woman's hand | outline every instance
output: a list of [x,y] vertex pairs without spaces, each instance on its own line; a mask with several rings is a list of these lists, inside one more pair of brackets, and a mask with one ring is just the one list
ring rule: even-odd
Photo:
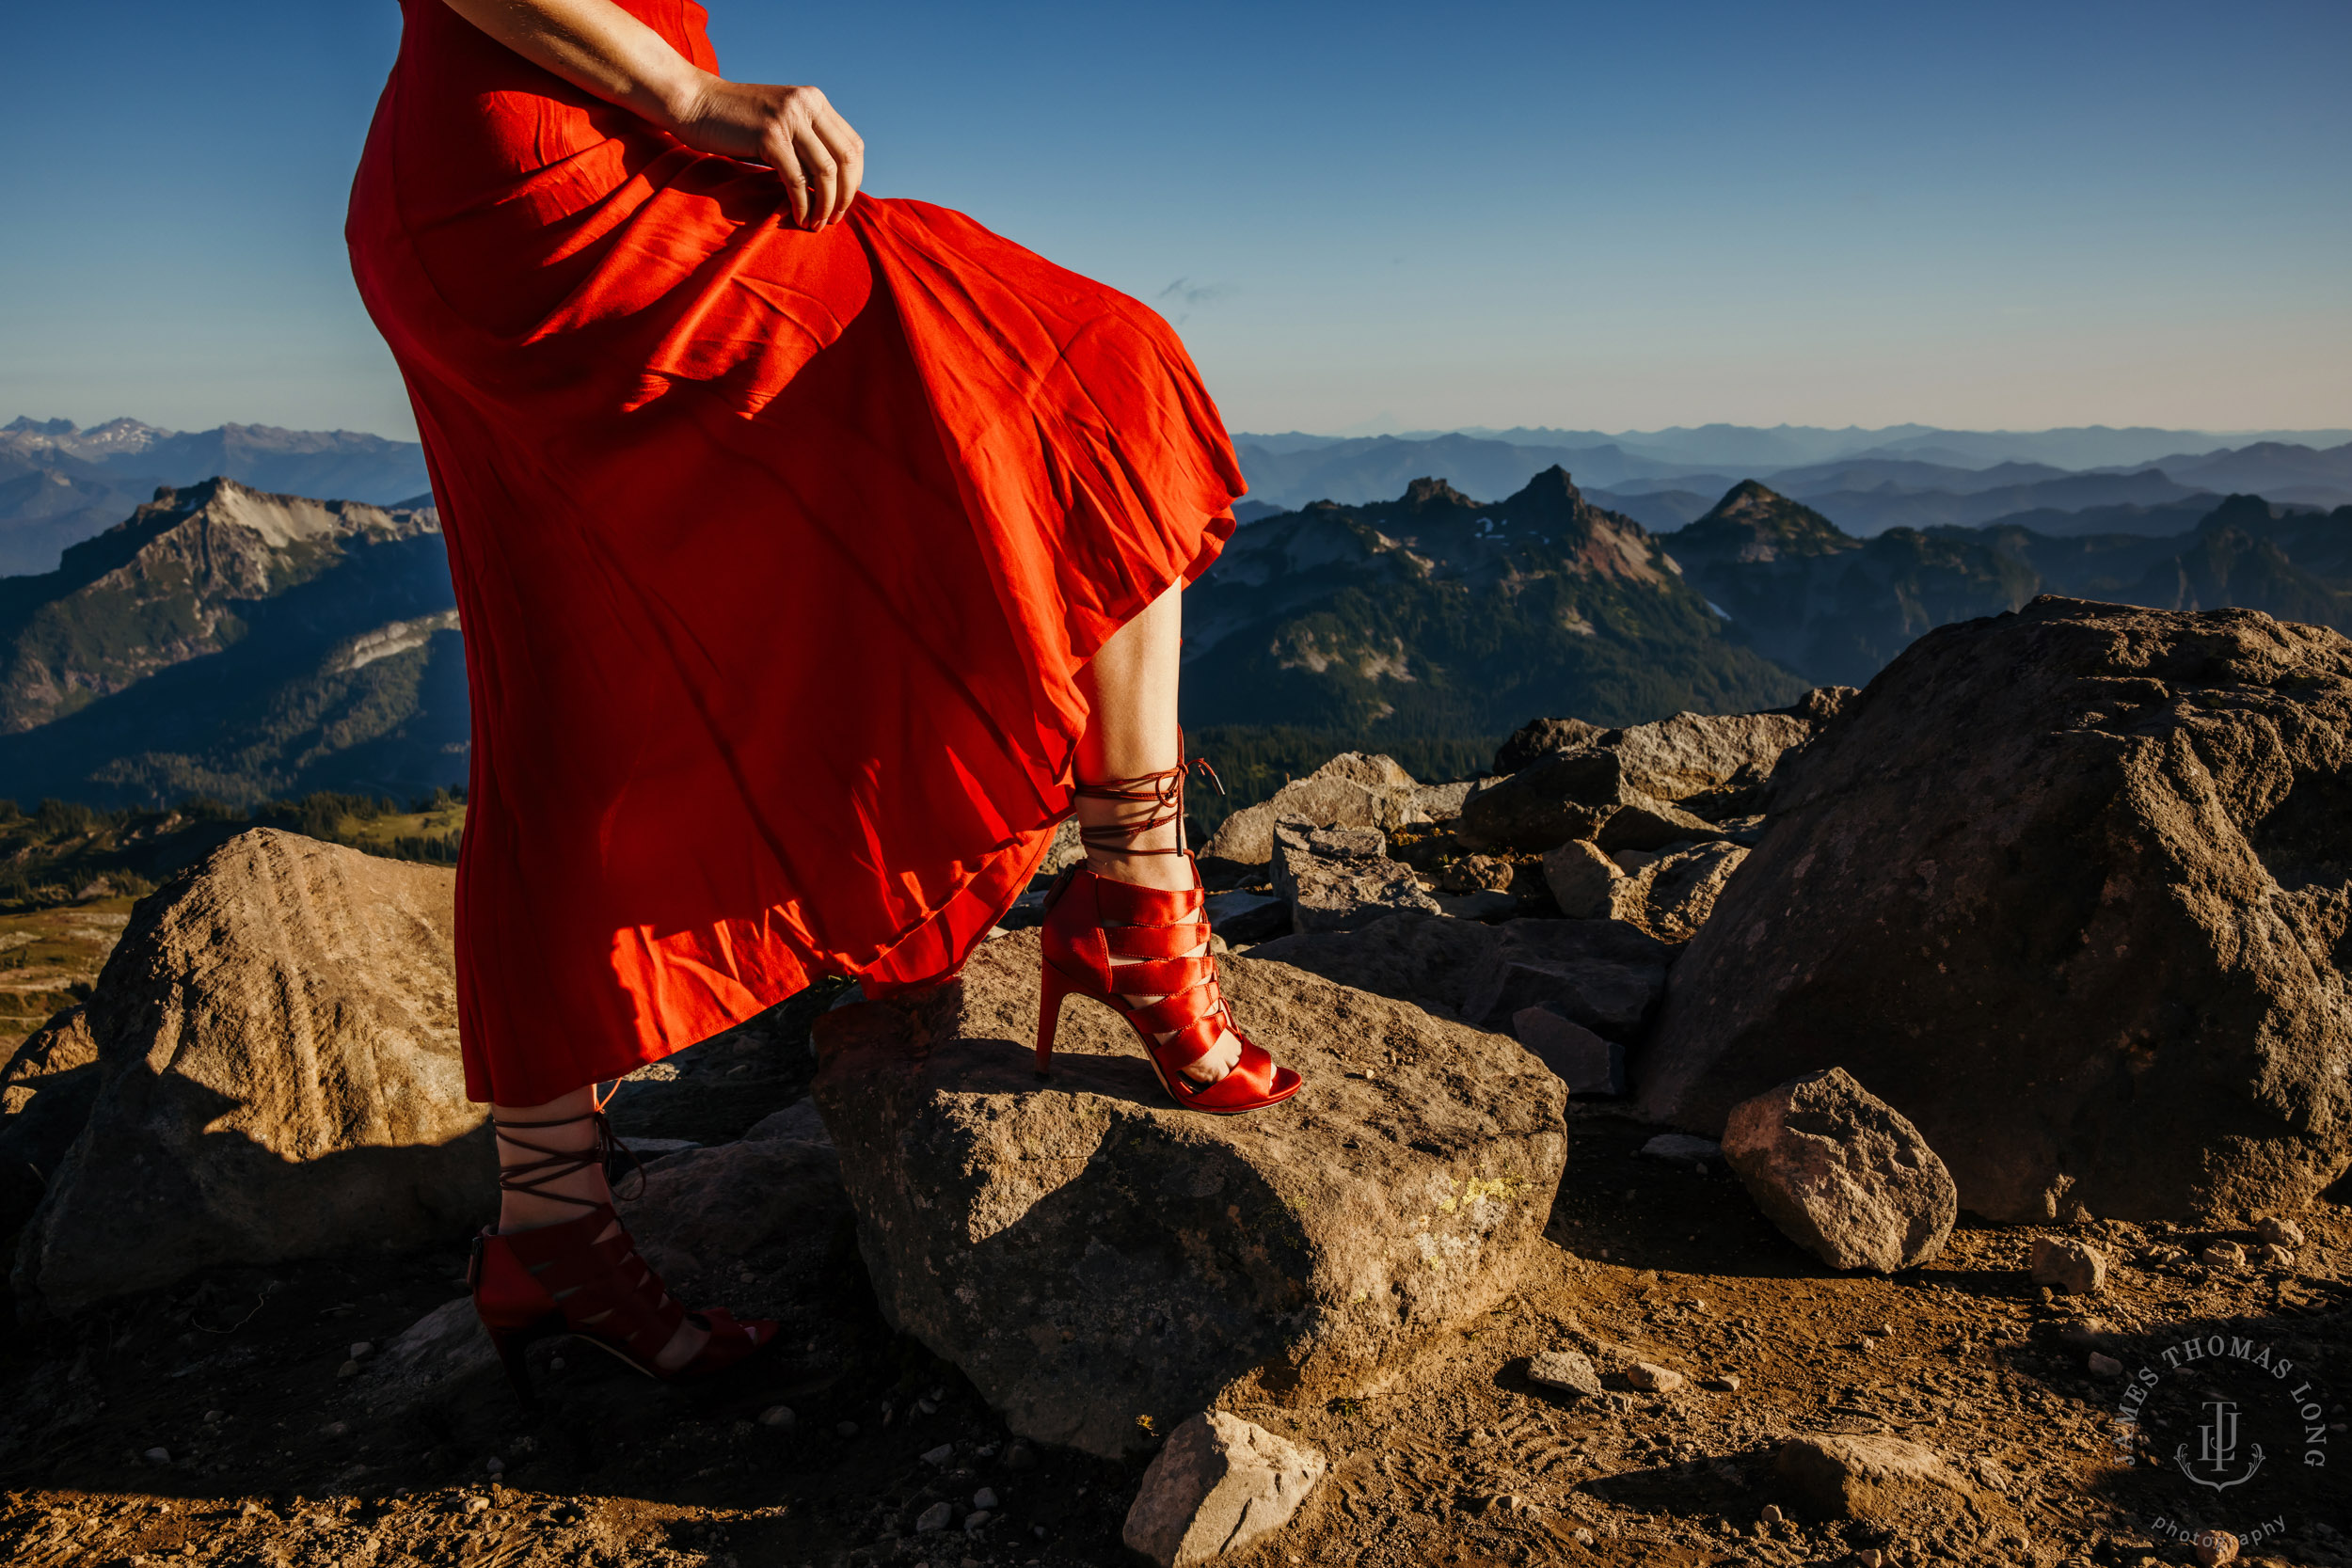
[[445,0],[450,8],[520,55],[587,91],[637,113],[696,150],[772,166],[789,189],[794,218],[804,228],[821,228],[845,216],[863,179],[863,141],[816,87],[734,84],[693,67],[665,39],[612,0]]
[[690,148],[772,166],[789,189],[795,220],[806,228],[820,229],[845,216],[863,181],[863,140],[816,87],[739,84],[705,74],[699,87],[674,109],[670,130]]

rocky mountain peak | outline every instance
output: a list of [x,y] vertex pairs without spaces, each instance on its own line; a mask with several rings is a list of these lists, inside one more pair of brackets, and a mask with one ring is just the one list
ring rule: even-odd
[[1400,502],[1408,510],[1419,513],[1437,508],[1460,509],[1475,509],[1478,503],[1455,489],[1445,479],[1423,477],[1410,482]]
[[1535,518],[1569,518],[1587,504],[1565,467],[1555,464],[1534,475],[1530,482],[1504,503]]
[[1824,515],[1781,495],[1756,480],[1746,480],[1732,487],[1709,513],[1668,537],[1674,553],[1706,559],[1728,558],[1745,562],[1767,562],[1785,557],[1814,556],[1859,547],[1862,542],[1845,533]]

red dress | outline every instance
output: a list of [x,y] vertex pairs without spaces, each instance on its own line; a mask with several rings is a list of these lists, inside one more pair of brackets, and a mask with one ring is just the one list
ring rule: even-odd
[[[783,999],[820,973],[902,984],[952,972],[1025,883],[1068,799],[1074,743],[1087,716],[1074,678],[1104,639],[1173,583],[1198,576],[1228,538],[1242,481],[1216,411],[1174,333],[1153,311],[933,205],[859,197],[847,221],[818,234],[792,228],[784,186],[771,171],[697,151],[528,63],[436,0],[405,0],[405,38],[356,179],[347,231],[358,288],[405,376],[435,484],[466,634],[473,729],[468,832],[458,875],[458,1004],[471,1095],[527,1105],[632,1069]],[[701,8],[681,0],[622,0],[684,55],[715,71]]]

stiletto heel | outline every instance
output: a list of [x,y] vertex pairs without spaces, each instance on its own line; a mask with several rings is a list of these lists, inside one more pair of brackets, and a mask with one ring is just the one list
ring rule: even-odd
[[[644,1375],[666,1382],[698,1376],[729,1368],[774,1339],[777,1324],[767,1320],[739,1323],[722,1308],[691,1313],[674,1299],[639,1253],[611,1204],[541,1189],[567,1175],[606,1164],[616,1153],[635,1164],[634,1156],[612,1134],[600,1101],[593,1112],[546,1122],[492,1122],[502,1141],[543,1157],[501,1167],[501,1187],[569,1202],[588,1211],[575,1219],[510,1233],[485,1228],[474,1241],[468,1275],[475,1309],[524,1408],[537,1408],[526,1354],[532,1343],[569,1335],[600,1348]],[[514,1135],[520,1130],[567,1125],[582,1120],[593,1121],[596,1134],[584,1149],[549,1149]],[[691,1321],[708,1336],[693,1357],[666,1370],[658,1362],[681,1325]]]
[[489,1331],[492,1343],[512,1388],[524,1411],[536,1414],[539,1403],[530,1372],[527,1354],[530,1348],[540,1340],[564,1332],[562,1314],[556,1313],[519,1329]]
[[[1139,822],[1085,829],[1081,835],[1090,847],[1136,855],[1182,854],[1193,873],[1191,888],[1180,891],[1161,890],[1100,876],[1082,865],[1066,871],[1048,892],[1041,937],[1041,1018],[1037,1066],[1044,1072],[1063,999],[1074,992],[1111,1007],[1134,1028],[1164,1089],[1181,1107],[1219,1115],[1245,1113],[1286,1101],[1302,1086],[1299,1074],[1279,1065],[1243,1033],[1221,995],[1199,872],[1183,837],[1183,783],[1186,767],[1104,784],[1079,784],[1078,795],[1144,803],[1151,809]],[[1213,1084],[1191,1079],[1182,1069],[1212,1053],[1228,1032],[1241,1043],[1240,1061]],[[1119,843],[1172,823],[1178,827],[1175,848],[1144,848]],[[1130,1004],[1128,996],[1152,996],[1148,1005]]]
[[1048,963],[1041,976],[1040,998],[1040,1019],[1036,1048],[1036,1070],[1039,1077],[1050,1076],[1050,1059],[1062,1003],[1073,988],[1070,980]]

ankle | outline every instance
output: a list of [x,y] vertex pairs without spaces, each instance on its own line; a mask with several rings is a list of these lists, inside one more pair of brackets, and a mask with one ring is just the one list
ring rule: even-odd
[[1089,848],[1086,863],[1089,870],[1098,877],[1161,891],[1184,892],[1197,885],[1198,874],[1190,858],[1181,855],[1125,855]]

